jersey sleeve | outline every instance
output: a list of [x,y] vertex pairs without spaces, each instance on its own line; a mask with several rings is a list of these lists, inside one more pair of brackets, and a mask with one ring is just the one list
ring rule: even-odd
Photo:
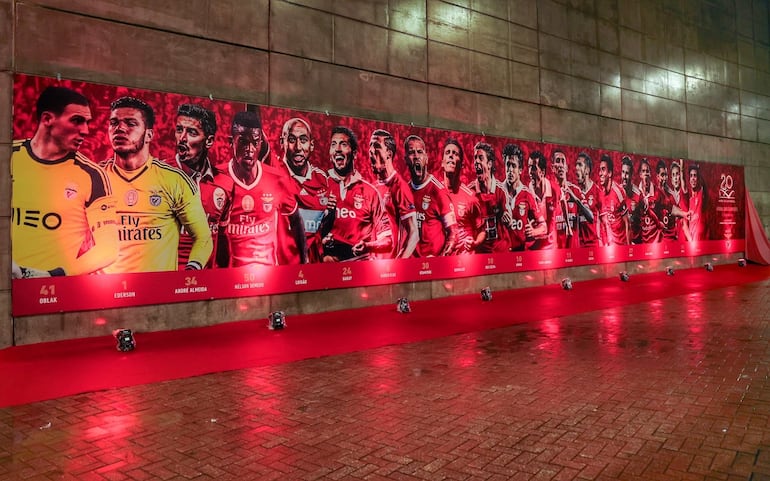
[[118,228],[116,218],[116,201],[108,189],[107,194],[93,199],[86,208],[85,213],[89,229],[76,257],[69,265],[61,266],[67,275],[77,275],[95,272],[111,264],[117,259],[119,247],[118,240]]
[[446,189],[440,189],[438,192],[438,206],[442,221],[442,223],[445,228],[457,224],[456,218],[450,197]]
[[201,268],[207,264],[213,250],[213,243],[207,217],[200,198],[200,194],[195,184],[180,174],[179,189],[179,197],[176,212],[179,221],[191,235],[193,242],[188,261],[188,265]]

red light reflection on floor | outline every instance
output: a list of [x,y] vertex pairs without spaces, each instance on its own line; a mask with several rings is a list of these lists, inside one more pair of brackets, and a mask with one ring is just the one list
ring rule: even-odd
[[689,337],[688,344],[691,349],[696,352],[701,352],[705,346],[705,322],[704,296],[704,292],[695,292],[686,296],[687,308],[685,312]]
[[620,308],[612,308],[606,310],[599,318],[599,330],[598,334],[599,342],[599,347],[612,356],[616,356],[619,352],[619,333],[622,326],[622,314]]
[[537,344],[537,349],[548,352],[555,357],[559,357],[563,352],[561,333],[561,326],[558,318],[550,318],[542,321],[538,325],[544,336],[544,340]]

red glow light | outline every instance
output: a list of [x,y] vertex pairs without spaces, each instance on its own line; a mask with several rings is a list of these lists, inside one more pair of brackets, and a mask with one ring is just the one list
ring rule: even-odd
[[94,320],[94,325],[99,326],[103,326],[107,324],[107,320],[106,319],[102,317],[99,317]]

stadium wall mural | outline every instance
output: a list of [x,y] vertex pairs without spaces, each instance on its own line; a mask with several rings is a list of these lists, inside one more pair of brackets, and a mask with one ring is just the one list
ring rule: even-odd
[[13,267],[13,314],[17,316],[475,276],[584,265],[744,251],[744,167],[482,135],[168,93],[17,74],[14,87],[11,232]]

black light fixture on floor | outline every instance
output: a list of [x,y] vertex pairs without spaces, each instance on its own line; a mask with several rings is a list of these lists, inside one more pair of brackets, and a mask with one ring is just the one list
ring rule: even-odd
[[561,282],[562,288],[565,290],[572,290],[573,287],[572,282],[569,278],[564,278]]
[[666,274],[669,276],[673,276],[675,272],[673,268],[674,267],[669,266],[667,267],[666,268]]
[[116,347],[118,351],[125,352],[133,351],[136,346],[135,340],[132,331],[129,329],[117,329],[113,331],[113,335],[117,341],[117,345]]
[[624,282],[628,282],[630,278],[629,274],[625,271],[622,271],[619,275],[620,280]]
[[746,259],[745,258],[742,258],[738,259],[738,266],[741,267],[745,267],[747,263]]
[[396,304],[397,312],[402,313],[408,313],[411,311],[408,299],[405,297],[399,297]]
[[282,311],[274,311],[269,314],[268,319],[268,328],[271,330],[281,330],[285,328],[286,324],[285,313]]
[[714,269],[713,264],[711,263],[706,263],[704,266],[704,268],[707,270],[705,271],[712,272]]
[[482,301],[491,301],[492,299],[492,292],[490,288],[491,287],[484,287],[481,291],[481,297]]

